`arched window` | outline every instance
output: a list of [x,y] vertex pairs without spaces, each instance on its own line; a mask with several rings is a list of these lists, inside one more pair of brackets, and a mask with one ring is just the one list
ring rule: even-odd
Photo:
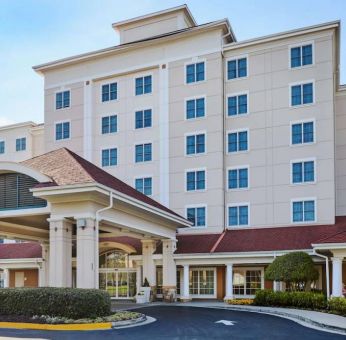
[[112,250],[100,255],[99,260],[99,267],[102,268],[127,268],[129,267],[128,258],[128,254],[120,250]]
[[45,207],[48,203],[43,199],[34,197],[30,190],[32,188],[39,182],[25,174],[11,173],[7,173],[5,174],[0,174],[0,210],[8,210],[19,209],[32,208]]

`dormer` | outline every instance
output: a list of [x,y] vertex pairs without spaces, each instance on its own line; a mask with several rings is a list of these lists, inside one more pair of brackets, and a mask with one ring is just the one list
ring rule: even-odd
[[120,44],[124,44],[146,39],[164,34],[189,28],[196,26],[197,24],[186,4],[181,6],[180,6],[161,11],[114,23],[112,26],[120,35]]

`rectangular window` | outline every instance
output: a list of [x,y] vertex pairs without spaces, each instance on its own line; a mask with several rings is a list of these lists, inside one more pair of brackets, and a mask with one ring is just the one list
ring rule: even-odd
[[204,207],[190,207],[186,209],[186,213],[187,219],[191,222],[192,222],[194,227],[205,227],[206,225],[206,208]]
[[117,165],[117,148],[109,148],[111,149],[106,149],[102,150],[102,167],[114,166]]
[[135,161],[136,163],[150,161],[152,160],[152,145],[151,143],[147,143],[145,144],[140,144],[135,146]]
[[295,145],[296,144],[313,143],[314,141],[314,122],[306,122],[302,123],[298,123],[292,124],[291,129],[291,143]]
[[248,112],[248,98],[247,94],[244,94],[240,95],[228,97],[228,116],[234,116],[238,115],[247,114]]
[[102,117],[102,134],[106,134],[113,133],[117,132],[117,115],[114,115],[110,116]]
[[137,178],[135,181],[135,188],[142,193],[149,196],[152,195],[152,179],[151,177],[147,177],[145,178]]
[[150,127],[152,126],[152,111],[151,109],[147,109],[147,110],[136,111],[135,116],[135,127],[136,129]]
[[20,138],[16,139],[16,151],[22,151],[26,150],[26,138],[24,137],[22,138]]
[[200,134],[196,135],[186,136],[186,155],[189,155],[203,153],[205,152],[205,134]]
[[231,189],[241,189],[248,188],[248,168],[241,168],[237,169],[232,169],[228,171],[228,188]]
[[70,107],[70,92],[69,90],[67,91],[57,92],[56,95],[56,109],[61,109]]
[[215,297],[215,274],[216,274],[214,269],[198,268],[194,268],[189,270],[189,293],[192,295],[204,296],[209,297]]
[[196,99],[186,100],[186,119],[191,119],[203,117],[205,116],[205,98],[200,98]]
[[247,151],[248,149],[248,132],[246,131],[238,131],[240,132],[236,132],[228,133],[228,152],[230,153],[243,151]]
[[238,58],[240,59],[229,60],[227,63],[227,72],[228,80],[245,77],[247,77],[247,58]]
[[204,190],[206,187],[206,178],[205,171],[203,170],[200,170],[196,171],[188,171],[186,174],[186,189],[187,191]]
[[0,154],[4,154],[5,152],[5,141],[0,141]]
[[117,99],[117,84],[115,81],[114,83],[106,84],[102,85],[102,102],[105,102],[115,100]]
[[291,68],[299,67],[303,66],[310,65],[313,63],[313,51],[312,44],[309,44],[305,45],[291,48]]
[[292,202],[292,208],[293,214],[292,218],[293,222],[308,222],[315,221],[315,200],[305,200],[301,201],[296,201]]
[[136,95],[140,95],[147,94],[152,92],[152,76],[150,75],[148,76],[140,77],[135,79],[135,93]]
[[303,84],[291,86],[291,105],[294,106],[308,104],[313,103],[313,83],[305,83],[307,84]]
[[261,270],[254,269],[250,270],[239,268],[233,270],[233,294],[237,296],[251,296],[255,295],[258,290],[262,289],[262,274]]
[[314,182],[315,178],[315,166],[314,161],[303,161],[301,162],[296,162],[292,163],[292,183],[297,184],[295,183],[299,183]]
[[237,226],[248,225],[249,223],[249,218],[248,213],[249,215],[249,209],[248,205],[241,205],[237,206],[232,206],[228,208],[228,226]]
[[70,122],[60,122],[62,123],[57,123],[55,126],[55,139],[58,140],[69,139],[70,137]]
[[199,63],[195,63],[187,65],[186,66],[186,82],[187,84],[202,81],[206,80],[205,79],[205,63],[203,62],[197,62]]

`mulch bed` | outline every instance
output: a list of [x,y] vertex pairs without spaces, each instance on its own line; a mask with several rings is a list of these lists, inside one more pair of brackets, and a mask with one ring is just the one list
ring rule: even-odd
[[12,322],[29,323],[33,323],[44,324],[47,322],[42,318],[38,318],[32,319],[32,317],[21,315],[0,315],[0,322]]

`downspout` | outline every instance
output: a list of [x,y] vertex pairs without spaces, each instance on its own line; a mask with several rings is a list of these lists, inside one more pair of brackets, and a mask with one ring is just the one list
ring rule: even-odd
[[225,59],[223,51],[224,41],[226,37],[231,35],[229,28],[227,33],[221,37],[221,46],[222,68],[222,100],[223,102],[222,107],[223,121],[222,125],[223,133],[222,149],[223,155],[222,154],[223,162],[222,167],[223,199],[223,230],[226,231],[227,227],[227,220],[226,205],[227,199],[226,195],[227,195],[226,187],[227,183],[226,178],[226,125],[226,98],[225,75]]
[[[95,216],[96,240],[95,253],[95,257],[97,265],[96,267],[99,268],[99,227],[100,217],[100,213],[113,208],[113,192],[109,191],[109,205],[96,211]],[[95,271],[95,285],[98,290],[99,287],[99,273]]]
[[330,292],[329,269],[329,260],[328,256],[327,256],[317,253],[315,249],[313,249],[313,255],[314,255],[318,257],[323,258],[325,259],[326,273],[326,277],[327,295],[328,300],[330,297]]

